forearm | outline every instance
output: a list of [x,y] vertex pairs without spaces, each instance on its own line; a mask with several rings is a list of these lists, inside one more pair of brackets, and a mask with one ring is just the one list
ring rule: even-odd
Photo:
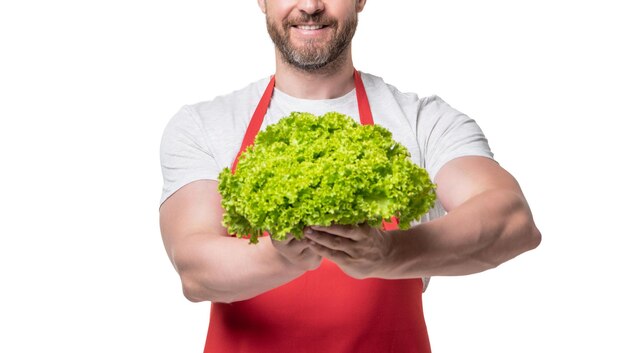
[[224,302],[228,303],[248,299],[280,286],[300,276],[304,271],[297,269],[288,262],[272,245],[269,237],[261,237],[258,244],[249,244],[247,240],[223,236],[208,236],[200,234],[187,240],[181,248],[176,249],[173,255],[174,262],[182,281],[184,294],[191,301],[197,302],[204,301]]
[[538,246],[541,236],[535,225],[525,199],[517,192],[499,190],[490,190],[482,193],[470,199],[444,216],[436,220],[422,224],[405,231],[393,231],[390,235],[392,242],[390,255],[380,277],[387,278],[412,278],[442,275],[463,275],[480,272],[494,267],[522,253]]

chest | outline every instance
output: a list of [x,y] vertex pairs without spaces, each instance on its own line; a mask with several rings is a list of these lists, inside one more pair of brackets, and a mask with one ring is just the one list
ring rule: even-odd
[[[208,139],[211,143],[215,158],[222,168],[230,167],[240,148],[251,116],[243,116],[243,113],[223,118],[225,118],[220,126],[208,131]],[[410,123],[411,118],[406,116],[406,108],[398,107],[393,104],[382,106],[371,106],[374,123],[389,130],[395,140],[405,146],[411,154],[412,161],[422,167],[423,163],[419,146],[414,128]],[[268,126],[276,123],[294,111],[311,113],[317,115],[322,115],[328,112],[338,112],[352,117],[356,122],[360,123],[358,106],[355,99],[348,99],[341,102],[332,104],[324,102],[311,103],[307,102],[296,103],[292,102],[283,102],[279,100],[272,100],[261,125],[260,131],[264,131]]]

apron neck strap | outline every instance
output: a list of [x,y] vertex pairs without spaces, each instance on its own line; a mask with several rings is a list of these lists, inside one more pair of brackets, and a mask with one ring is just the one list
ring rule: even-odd
[[362,125],[373,125],[374,123],[368,98],[365,90],[364,85],[359,72],[355,69],[353,74],[355,87],[360,120]]
[[247,147],[252,145],[256,136],[260,129],[270,103],[275,84],[275,78],[272,74],[270,81],[263,94],[254,112],[244,136],[244,138],[239,151],[231,166],[232,173],[235,172],[240,156]]

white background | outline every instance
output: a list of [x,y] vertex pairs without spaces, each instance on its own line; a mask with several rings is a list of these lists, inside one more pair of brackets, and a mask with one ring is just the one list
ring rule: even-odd
[[[0,6],[0,236],[0,352],[202,352],[208,321],[209,303],[188,303],[182,295],[179,280],[165,253],[157,226],[161,179],[158,151],[161,134],[170,117],[182,106],[231,92],[273,72],[273,48],[265,30],[264,18],[253,1],[4,1]],[[625,352],[624,258],[624,149],[625,41],[626,25],[617,1],[380,1],[371,0],[362,14],[353,49],[356,68],[380,76],[400,89],[424,96],[436,93],[454,107],[479,121],[499,162],[517,177],[527,196],[544,239],[540,247],[492,270],[468,277],[434,278],[423,300],[434,352]]]

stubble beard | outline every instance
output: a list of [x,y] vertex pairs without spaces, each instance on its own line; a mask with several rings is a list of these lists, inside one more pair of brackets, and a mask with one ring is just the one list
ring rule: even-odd
[[[355,33],[358,22],[357,16],[346,18],[343,26],[339,27],[339,23],[336,19],[327,17],[322,14],[311,15],[303,14],[299,19],[287,19],[281,22],[282,32],[277,23],[272,22],[267,16],[266,21],[268,32],[271,38],[279,52],[282,60],[296,69],[310,73],[330,73],[340,68],[347,58],[347,50]],[[297,23],[310,23],[312,22],[327,25],[334,30],[333,34],[330,40],[325,43],[319,43],[315,40],[306,41],[303,46],[297,47],[292,44],[290,38],[290,28]]]

